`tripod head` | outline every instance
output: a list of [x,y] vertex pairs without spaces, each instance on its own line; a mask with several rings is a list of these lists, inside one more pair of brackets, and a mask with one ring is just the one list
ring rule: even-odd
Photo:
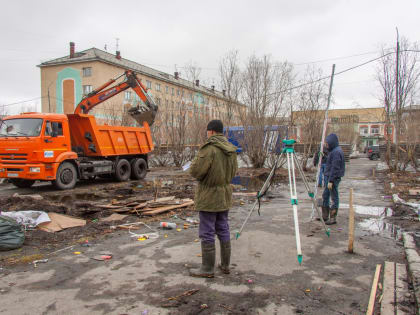
[[296,140],[292,139],[287,139],[283,140],[284,147],[282,152],[285,153],[294,153],[294,145],[296,142]]

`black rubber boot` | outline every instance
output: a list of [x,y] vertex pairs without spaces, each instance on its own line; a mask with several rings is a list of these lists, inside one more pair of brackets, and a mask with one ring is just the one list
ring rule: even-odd
[[[329,218],[329,207],[326,207],[322,206],[322,217],[325,223]],[[317,221],[321,221],[320,217],[316,218]]]
[[202,255],[202,265],[200,268],[196,269],[191,269],[190,271],[190,275],[195,277],[212,278],[214,277],[215,253],[216,255],[215,248],[215,244],[213,243],[207,243],[203,242],[201,243]]
[[230,274],[230,268],[229,270],[231,251],[231,242],[229,241],[225,242],[220,242],[221,259],[221,263],[218,266],[221,271],[225,274]]
[[329,225],[336,224],[337,209],[331,209],[330,214],[330,218],[326,223],[326,225]]
[[330,211],[329,207],[324,207],[323,205],[322,210],[322,215],[324,222],[328,221],[329,217]]

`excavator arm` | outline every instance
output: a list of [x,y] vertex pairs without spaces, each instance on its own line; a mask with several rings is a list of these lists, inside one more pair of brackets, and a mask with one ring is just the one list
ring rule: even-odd
[[[134,72],[127,70],[121,75],[114,79],[112,79],[98,88],[94,90],[81,100],[81,101],[77,106],[74,112],[76,114],[87,114],[96,106],[116,95],[130,88],[132,88],[142,101],[143,104],[129,109],[128,112],[141,126],[145,121],[151,126],[154,122],[155,117],[158,111],[158,107],[151,96],[147,92],[147,88],[143,85]],[[116,82],[116,81],[124,75],[126,79],[122,82],[110,87],[109,86]]]

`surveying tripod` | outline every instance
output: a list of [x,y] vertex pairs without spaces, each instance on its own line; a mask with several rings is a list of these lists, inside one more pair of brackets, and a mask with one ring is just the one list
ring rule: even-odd
[[302,261],[302,256],[300,239],[297,206],[298,204],[296,187],[295,168],[295,164],[301,176],[308,194],[312,201],[313,205],[316,210],[325,230],[326,235],[330,237],[330,229],[326,227],[325,223],[319,210],[314,194],[310,189],[309,184],[301,166],[295,154],[294,145],[297,142],[293,139],[285,139],[283,142],[284,146],[280,155],[276,160],[270,173],[259,192],[257,194],[257,199],[254,203],[239,231],[236,234],[236,239],[238,239],[242,232],[249,218],[259,202],[259,200],[267,191],[271,183],[271,181],[280,162],[284,154],[286,155],[287,161],[289,183],[291,200],[291,204],[293,209],[295,232],[297,252],[297,258],[300,265]]

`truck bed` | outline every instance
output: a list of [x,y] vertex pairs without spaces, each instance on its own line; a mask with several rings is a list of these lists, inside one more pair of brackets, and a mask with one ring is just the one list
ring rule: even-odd
[[72,148],[80,155],[96,157],[103,157],[121,155],[135,155],[146,154],[153,150],[154,146],[152,140],[149,126],[146,122],[143,127],[131,127],[119,126],[97,125],[94,115],[80,114],[68,114]]

